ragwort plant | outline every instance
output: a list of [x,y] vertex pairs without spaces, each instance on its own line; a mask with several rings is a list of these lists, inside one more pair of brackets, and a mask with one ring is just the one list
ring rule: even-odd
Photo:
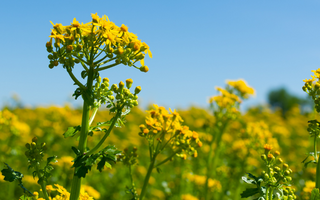
[[215,87],[221,94],[211,97],[209,100],[210,106],[212,111],[215,118],[215,123],[210,125],[208,132],[214,137],[208,142],[209,148],[209,154],[207,158],[206,167],[207,174],[206,175],[206,180],[204,188],[204,196],[206,200],[210,199],[210,194],[208,184],[210,179],[216,176],[216,169],[219,156],[220,152],[221,141],[223,134],[228,126],[231,120],[236,120],[240,114],[238,109],[243,99],[247,99],[249,96],[254,94],[254,89],[247,85],[244,80],[238,80],[236,81],[227,81],[227,87],[224,89],[220,87]]
[[278,150],[271,154],[272,146],[268,144],[264,144],[264,153],[260,156],[265,166],[265,170],[260,173],[262,174],[258,177],[248,173],[248,177],[243,175],[242,180],[249,184],[252,184],[256,186],[255,188],[248,188],[241,194],[241,198],[247,198],[255,195],[257,200],[270,200],[277,199],[288,200],[292,200],[297,198],[295,194],[294,195],[295,189],[289,186],[291,186],[292,177],[289,175],[292,174],[292,170],[290,169],[288,164],[284,163],[284,161],[280,157],[280,153]]
[[[158,105],[154,105],[155,109],[146,112],[150,113],[146,118],[145,123],[139,126],[140,130],[139,135],[148,141],[150,159],[147,173],[145,177],[140,195],[138,196],[132,175],[132,166],[137,163],[137,149],[135,146],[132,151],[125,150],[124,159],[123,157],[124,162],[129,168],[132,186],[128,191],[133,195],[133,199],[143,200],[147,193],[147,189],[150,177],[154,169],[161,173],[160,165],[161,166],[171,160],[175,157],[179,157],[181,159],[186,160],[188,156],[197,157],[198,155],[196,148],[201,147],[202,143],[197,132],[190,130],[188,126],[182,125],[183,120],[176,110],[172,111],[169,107],[169,112],[163,107],[159,107]],[[156,158],[161,154],[167,157],[161,160]]]
[[[303,162],[305,162],[305,166],[306,166],[310,163],[315,163],[317,167],[316,168],[316,182],[315,187],[312,191],[311,195],[311,199],[320,199],[320,195],[319,191],[320,187],[320,164],[318,154],[319,154],[318,147],[318,141],[320,137],[320,123],[318,120],[314,119],[308,121],[308,127],[307,129],[309,133],[311,138],[313,138],[314,146],[313,152],[310,152],[308,156]],[[317,113],[319,113],[320,111],[320,68],[316,70],[311,71],[315,74],[310,76],[313,78],[303,80],[305,83],[302,89],[311,97],[314,102],[314,106]],[[306,161],[310,155],[311,156],[313,157],[313,160]]]
[[[69,127],[63,136],[68,137],[78,135],[79,142],[77,147],[71,147],[76,155],[73,166],[74,170],[74,174],[70,196],[70,200],[77,200],[83,196],[80,192],[81,181],[96,163],[97,169],[101,172],[104,166],[111,168],[111,164],[119,160],[117,158],[121,152],[113,146],[105,146],[104,143],[114,126],[119,127],[124,123],[125,116],[130,112],[130,108],[138,105],[138,94],[141,90],[140,86],[136,87],[133,92],[130,91],[133,82],[132,79],[127,79],[124,83],[114,84],[110,86],[109,79],[100,77],[100,72],[121,64],[138,69],[143,72],[148,72],[148,67],[144,65],[144,59],[146,54],[152,57],[151,51],[146,43],[140,41],[135,34],[128,32],[128,27],[124,25],[118,27],[105,16],[101,18],[96,14],[92,14],[92,21],[85,24],[78,22],[75,17],[71,25],[65,26],[58,23],[53,25],[50,37],[50,41],[46,43],[46,48],[49,53],[48,57],[50,61],[49,68],[52,69],[60,64],[67,72],[77,87],[73,95],[76,99],[81,96],[83,100],[82,121],[80,126]],[[30,167],[35,169],[33,175],[38,177],[38,182],[41,186],[42,190],[42,197],[46,200],[50,199],[50,193],[47,189],[47,180],[50,175],[50,171],[54,169],[50,163],[55,161],[55,156],[48,157],[46,164],[41,164],[44,156],[44,152],[46,147],[45,143],[38,143],[37,138],[34,138],[31,143],[26,145],[27,149],[26,154],[30,163]],[[92,123],[98,110],[102,104],[106,104],[110,112],[113,116],[110,120],[92,125]],[[20,172],[15,171],[8,165],[7,169],[2,170],[2,173],[8,181],[18,180],[21,187],[26,191],[21,182],[23,176]],[[93,136],[94,132],[102,132],[105,134],[96,145],[92,147],[87,147],[87,140],[88,136]],[[55,190],[59,192],[58,196],[64,199],[69,199],[68,192],[57,185]],[[78,64],[83,68],[81,75],[82,81],[77,78],[73,72],[74,67]],[[27,190],[27,196],[37,197]],[[139,60],[142,66],[136,65]]]

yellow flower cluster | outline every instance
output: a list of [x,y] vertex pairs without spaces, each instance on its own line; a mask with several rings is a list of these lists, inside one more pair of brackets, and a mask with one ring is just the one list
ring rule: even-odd
[[193,196],[190,194],[183,194],[181,198],[181,200],[200,200],[198,198]]
[[241,103],[241,99],[236,95],[231,93],[224,89],[220,87],[216,87],[216,90],[220,92],[222,94],[215,96],[214,96],[209,99],[209,103],[217,103],[218,106],[222,108],[227,108],[232,106],[236,103]]
[[[192,182],[199,186],[204,186],[206,181],[206,176],[204,176],[193,174],[189,174],[187,175],[187,179],[188,179]],[[221,191],[222,187],[220,181],[213,179],[209,178],[208,183],[208,187],[209,187],[211,191]]]
[[220,93],[220,95],[214,96],[209,99],[209,103],[211,104],[215,103],[221,108],[225,108],[229,110],[234,113],[238,111],[237,110],[235,106],[237,106],[243,101],[240,99],[247,99],[249,96],[254,94],[254,90],[253,88],[248,86],[244,80],[241,79],[236,81],[230,81],[232,80],[227,81],[227,85],[226,89],[224,89],[220,87],[216,87],[216,88]]
[[305,183],[305,187],[304,187],[302,192],[301,193],[301,199],[304,200],[308,200],[310,199],[312,190],[315,188],[316,184],[315,182],[311,181],[306,181]]
[[11,136],[11,134],[15,135],[19,135],[20,137],[24,139],[23,142],[27,141],[25,140],[30,138],[27,136],[29,136],[30,129],[29,125],[25,123],[20,121],[16,115],[10,111],[6,109],[2,110],[4,111],[0,111],[0,126],[1,136],[2,140],[4,140]]
[[176,154],[180,157],[186,159],[188,154],[197,157],[198,153],[197,152],[196,147],[201,147],[202,143],[199,138],[198,134],[194,131],[189,130],[189,127],[181,125],[183,121],[179,114],[176,110],[172,111],[169,107],[169,113],[164,107],[160,107],[154,104],[155,109],[148,111],[149,115],[150,116],[146,117],[145,124],[140,125],[140,131],[139,135],[148,139],[152,139],[156,138],[160,143],[165,142],[170,142],[172,149],[176,151],[182,150],[181,154]]
[[315,75],[311,75],[312,79],[308,79],[302,80],[306,83],[305,84],[302,88],[309,96],[311,96],[314,101],[317,112],[320,112],[320,68],[316,70],[312,70],[312,71],[314,74]]
[[[54,184],[55,188],[51,185],[47,185],[46,188],[47,192],[50,194],[55,191],[58,193],[57,195],[53,197],[49,197],[50,200],[69,200],[70,198],[70,194],[64,187],[57,184]],[[97,199],[100,198],[100,194],[92,188],[89,186],[85,186],[84,188],[81,188],[79,200],[94,200],[94,198],[88,195],[89,194],[85,191],[89,190],[93,193]],[[43,198],[38,198],[38,192],[34,192],[34,194],[37,199],[38,200],[46,200]],[[89,187],[89,189],[87,188]]]
[[[115,60],[116,64],[122,63],[133,67],[135,62],[140,61],[142,66],[138,69],[145,72],[148,71],[148,67],[144,65],[144,58],[147,53],[152,58],[152,54],[148,46],[145,42],[141,42],[136,35],[128,31],[128,27],[122,24],[121,28],[119,27],[109,20],[107,16],[100,17],[96,14],[91,14],[92,21],[84,24],[78,22],[75,17],[70,26],[64,26],[59,23],[55,24],[50,21],[53,27],[50,37],[50,41],[45,44],[49,53],[53,53],[48,56],[50,63],[49,67],[52,68],[60,63],[65,65],[72,66],[76,63],[83,62],[82,64],[89,64],[85,61],[92,61],[96,59],[99,61],[103,61],[105,57],[111,59],[103,63],[103,64],[112,60]],[[55,47],[56,51],[53,51],[53,47]],[[104,52],[105,56],[100,55]],[[54,46],[52,43],[54,38]],[[100,62],[95,62],[96,64]]]
[[227,80],[227,84],[234,88],[235,89],[239,91],[242,98],[247,99],[250,95],[254,95],[255,93],[254,89],[252,87],[248,86],[246,82],[243,80],[242,79],[235,81]]

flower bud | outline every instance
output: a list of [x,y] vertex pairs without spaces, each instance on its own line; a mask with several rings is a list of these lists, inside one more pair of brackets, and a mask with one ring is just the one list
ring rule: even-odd
[[284,177],[286,178],[288,182],[292,181],[292,178],[289,176]]
[[26,143],[25,147],[28,149],[30,149],[30,144],[28,143]]
[[36,148],[36,144],[37,143],[33,142],[32,141],[31,146],[33,149]]
[[96,80],[99,84],[101,81],[101,76],[98,76],[96,79]]
[[281,164],[282,162],[283,164],[283,160],[281,158],[277,158],[277,163]]
[[274,166],[274,170],[278,172],[281,170],[280,168],[276,166],[275,168]]
[[124,87],[124,83],[121,81],[120,80],[119,87],[121,89],[125,88]]
[[38,140],[37,136],[36,138],[35,136],[32,140],[32,142],[35,142],[35,144]]
[[141,86],[138,86],[136,87],[134,92],[136,92],[133,94],[139,94],[141,90]]
[[52,42],[47,42],[46,45],[47,49],[48,48],[52,47]]
[[68,45],[66,48],[67,52],[71,52],[73,50],[73,46],[72,45]]
[[261,157],[262,160],[265,161],[267,160],[267,158],[265,154],[262,154]]
[[105,77],[104,79],[103,77],[103,83],[109,83],[109,79]]
[[133,100],[132,105],[137,106],[138,106],[138,101],[137,100]]
[[115,84],[114,83],[111,87],[111,89],[113,92],[117,92],[118,88],[119,87]]
[[129,90],[131,88],[133,81],[132,79],[127,79],[126,82],[126,86]]
[[142,66],[139,68],[141,72],[148,72],[149,70],[150,69],[146,66]]

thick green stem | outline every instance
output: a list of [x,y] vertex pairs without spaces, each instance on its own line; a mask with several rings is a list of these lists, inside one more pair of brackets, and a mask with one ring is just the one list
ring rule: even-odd
[[[83,154],[86,148],[87,140],[87,136],[89,129],[89,114],[90,108],[87,102],[85,101],[84,100],[83,106],[83,110],[82,121],[80,137],[79,144],[78,148],[81,154]],[[80,178],[74,174],[73,181],[72,179],[72,184],[70,200],[78,200],[80,194],[81,184],[81,178]]]
[[[90,126],[89,123],[90,107],[89,103],[90,99],[88,99],[84,98],[82,119],[80,136],[78,148],[81,154],[85,152],[87,144],[87,137],[89,130]],[[81,186],[81,178],[80,178],[74,174],[74,176],[72,182],[70,200],[78,200],[79,198]],[[92,89],[92,88],[94,72],[93,70],[94,66],[90,66],[90,69],[88,74],[87,85],[87,89],[90,93]]]
[[[45,199],[48,200],[49,200],[48,194],[46,188],[45,182],[43,180],[39,181],[40,183],[39,183],[41,187],[42,191],[43,194]],[[42,178],[40,175],[38,164],[36,166],[36,171],[38,175],[39,180]]]
[[145,196],[147,187],[152,171],[153,170],[156,156],[155,154],[149,165],[148,171],[146,176],[144,182],[141,192],[140,196],[140,200],[143,200],[144,196]]

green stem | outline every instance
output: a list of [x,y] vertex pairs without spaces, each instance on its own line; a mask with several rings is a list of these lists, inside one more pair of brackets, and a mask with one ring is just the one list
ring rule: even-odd
[[72,70],[71,69],[67,69],[67,71],[74,82],[83,90],[85,90],[85,86],[76,78],[72,72]]
[[206,178],[205,186],[204,190],[205,189],[204,193],[205,199],[208,199],[208,183],[210,175],[211,168],[211,164],[212,158],[211,160],[213,149],[213,140],[210,145],[209,154],[207,158],[207,164],[206,169],[207,167]]
[[207,175],[205,185],[205,200],[209,200],[210,198],[210,194],[208,191],[208,182],[212,175],[215,176],[216,170],[215,171],[217,158],[219,158],[220,146],[221,141],[223,133],[226,128],[229,121],[229,119],[227,119],[220,128],[216,131],[217,132],[213,131],[213,135],[217,135],[215,139],[216,148],[215,149],[215,154],[212,160],[212,155],[213,149],[212,147],[213,141],[210,145],[210,150],[207,163]]
[[170,159],[176,155],[176,153],[177,153],[182,150],[178,149],[180,150],[176,151],[164,160],[159,163],[153,167],[156,168],[170,160]]
[[122,107],[117,113],[113,119],[112,123],[108,129],[103,137],[96,146],[86,153],[88,155],[90,155],[97,151],[102,145],[106,139],[110,134],[110,133],[118,119],[121,115],[122,110],[124,106],[122,106]]
[[[46,188],[46,186],[44,180],[40,180],[42,181],[39,181],[40,187],[41,185],[43,196],[44,194],[44,198],[47,200],[49,200],[48,194]],[[38,164],[36,164],[36,171],[38,175],[39,180],[42,178],[40,175]]]
[[270,200],[269,197],[269,193],[270,189],[271,188],[267,187],[266,192],[266,200]]
[[[106,69],[111,68],[117,65],[119,65],[116,63],[103,67],[97,69],[97,71],[101,71]],[[119,64],[120,64],[120,63]]]
[[[89,114],[90,108],[86,101],[84,101],[83,106],[83,110],[82,121],[80,137],[79,144],[78,148],[81,153],[82,154],[83,154],[86,148],[87,139],[87,135],[89,130]],[[70,200],[78,200],[80,194],[81,184],[81,178],[80,178],[74,174],[73,181],[72,179],[72,184]]]
[[89,120],[89,127],[91,125],[94,119],[99,108],[100,107],[95,107]]
[[145,196],[147,187],[152,171],[153,170],[156,156],[155,154],[149,165],[148,171],[146,177],[145,177],[143,186],[141,192],[140,196],[140,200],[143,200],[144,196]]
[[[85,152],[87,144],[87,137],[89,130],[90,127],[89,122],[90,106],[88,100],[84,100],[86,99],[84,97],[82,119],[80,136],[78,148],[81,154]],[[78,200],[79,198],[81,186],[81,178],[75,175],[75,171],[74,174],[72,182],[70,200]],[[93,66],[90,66],[90,69],[88,75],[87,84],[87,88],[90,93],[92,89],[92,88],[94,72],[93,74]]]

